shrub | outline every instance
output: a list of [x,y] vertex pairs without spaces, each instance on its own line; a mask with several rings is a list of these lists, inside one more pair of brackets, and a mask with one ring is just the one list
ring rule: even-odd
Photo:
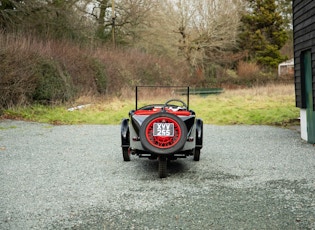
[[67,73],[60,65],[60,64],[50,60],[40,60],[37,66],[37,72],[35,73],[36,77],[36,87],[32,96],[32,100],[42,103],[56,102],[60,101],[63,102],[73,98],[75,94],[71,78]]
[[158,57],[133,49],[99,49],[92,55],[104,65],[106,76],[107,94],[119,96],[122,95],[122,90],[138,85],[184,85],[189,84],[188,75],[188,66],[184,65],[181,63],[176,63],[172,60]]
[[254,62],[248,62],[240,61],[237,66],[237,73],[238,77],[242,80],[250,80],[259,78],[260,72],[261,71],[259,66]]
[[92,59],[92,64],[95,74],[95,82],[98,93],[102,94],[106,94],[107,90],[107,78],[104,64],[102,64],[99,60],[95,59]]
[[36,62],[37,58],[35,54],[24,52],[17,52],[7,47],[3,49],[0,48],[0,100],[0,109],[10,107],[16,105],[21,105],[29,103],[29,99],[31,98],[33,93],[36,86],[35,69],[34,63]]
[[10,106],[29,104],[34,102],[49,103],[55,103],[75,99],[82,96],[106,95],[111,96],[119,96],[124,94],[126,90],[131,89],[136,85],[190,85],[194,78],[189,78],[189,70],[188,66],[181,63],[177,63],[170,59],[159,57],[133,49],[107,48],[103,45],[96,48],[84,46],[66,41],[60,40],[44,40],[29,36],[24,36],[16,34],[5,34],[0,32],[0,88],[1,92],[0,99],[0,108],[6,108]]

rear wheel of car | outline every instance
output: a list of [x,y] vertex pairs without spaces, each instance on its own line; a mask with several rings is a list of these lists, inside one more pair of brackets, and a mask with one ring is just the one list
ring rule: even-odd
[[159,164],[158,169],[159,177],[162,178],[166,178],[167,176],[167,159],[164,157],[159,157]]
[[193,153],[194,161],[199,161],[200,159],[200,148],[195,148]]
[[122,150],[123,157],[124,161],[130,161],[130,153],[128,149],[128,148],[123,147]]
[[174,153],[180,151],[183,147],[186,141],[187,137],[187,129],[185,123],[178,117],[176,115],[165,112],[161,112],[152,115],[145,119],[141,126],[140,131],[140,139],[142,144],[145,149],[151,152],[161,154],[167,154]]

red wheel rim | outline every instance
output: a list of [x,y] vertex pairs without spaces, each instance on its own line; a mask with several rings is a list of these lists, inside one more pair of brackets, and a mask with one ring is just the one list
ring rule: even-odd
[[[174,119],[167,117],[160,117],[153,119],[147,126],[145,132],[146,138],[149,143],[153,146],[157,148],[163,149],[170,148],[176,145],[180,140],[181,134],[181,130],[180,126]],[[174,124],[174,135],[172,136],[154,136],[153,133],[153,127],[154,123],[170,123]]]

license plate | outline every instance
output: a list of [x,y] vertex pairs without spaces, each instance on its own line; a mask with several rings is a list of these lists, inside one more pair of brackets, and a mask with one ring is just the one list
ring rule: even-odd
[[172,123],[154,123],[153,126],[153,136],[174,136],[174,124]]

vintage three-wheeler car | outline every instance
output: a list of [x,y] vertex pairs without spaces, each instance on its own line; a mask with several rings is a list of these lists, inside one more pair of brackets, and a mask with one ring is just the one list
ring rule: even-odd
[[[189,109],[189,87],[154,86],[137,86],[135,90],[135,110],[129,111],[129,118],[124,118],[121,123],[121,141],[122,153],[124,161],[130,161],[131,155],[135,155],[153,160],[158,160],[158,174],[160,178],[168,177],[167,162],[181,158],[192,156],[195,161],[199,161],[200,157],[200,151],[202,147],[203,137],[203,120],[197,119],[194,111]],[[138,108],[139,104],[139,89],[154,92],[159,88],[165,97],[165,92],[171,92],[172,96],[179,96],[187,98],[185,103],[182,99],[175,98],[169,99],[161,103],[146,104]],[[159,95],[155,95],[153,101],[159,100]],[[151,100],[148,97],[146,101]]]

